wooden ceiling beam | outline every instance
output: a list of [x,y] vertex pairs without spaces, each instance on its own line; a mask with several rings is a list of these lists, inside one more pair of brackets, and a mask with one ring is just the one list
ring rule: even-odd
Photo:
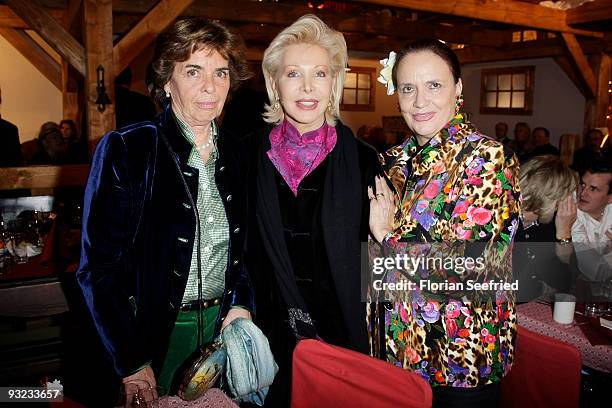
[[97,143],[105,133],[115,128],[115,107],[113,103],[106,105],[104,111],[99,111],[96,104],[97,96],[97,66],[102,66],[105,71],[104,85],[110,100],[114,101],[114,86],[113,39],[112,27],[113,13],[111,0],[83,0],[84,37],[87,51],[85,86],[85,94],[89,144],[91,153]]
[[599,38],[603,37],[602,33],[594,31],[578,29],[569,26],[566,21],[566,12],[564,11],[524,2],[508,0],[448,0],[442,1],[420,0],[359,0],[360,2],[398,8],[407,8],[413,10],[450,15],[533,28],[543,30],[568,33]]
[[145,47],[154,41],[158,34],[162,31],[178,17],[194,0],[161,0],[127,33],[123,37],[113,48],[113,56],[115,69],[115,73],[119,73],[125,69],[129,64],[140,52]]
[[[543,58],[561,56],[567,55],[567,49],[560,39],[549,39],[520,43],[516,43],[509,47],[504,48],[482,47],[467,47],[463,49],[455,50],[462,64],[478,63],[524,59]],[[598,39],[588,39],[581,42],[582,49],[588,54],[600,53],[603,46],[602,41]]]
[[567,33],[562,33],[562,36],[569,51],[582,76],[583,81],[584,80],[593,96],[597,95],[597,80],[593,71],[575,35]]
[[606,20],[612,20],[612,1],[599,0],[583,4],[583,5],[566,11],[566,24],[571,25],[598,22],[602,22]]
[[68,8],[67,9],[62,20],[62,24],[69,32],[73,23],[81,8],[82,0],[69,0]]
[[27,23],[30,28],[34,30],[54,49],[65,59],[79,72],[84,75],[86,71],[85,54],[85,48],[77,41],[63,28],[61,24],[57,21],[39,5],[36,0],[27,1],[15,0],[4,0],[14,12]]
[[[375,35],[386,35],[402,38],[406,41],[413,38],[434,37],[453,43],[466,43],[485,46],[503,46],[511,43],[511,33],[506,31],[494,30],[479,27],[478,29],[460,26],[450,27],[428,22],[413,21],[381,14],[376,16],[329,12],[324,10],[316,10],[316,14],[332,27],[344,33],[357,33]],[[289,25],[302,15],[314,12],[309,7],[292,4],[257,2],[253,2],[242,0],[196,0],[193,5],[186,9],[184,15],[196,15],[221,20],[228,23],[267,24],[283,28]],[[115,0],[114,5],[115,14],[124,15],[125,24],[129,24],[130,19],[125,17],[127,13],[138,13],[138,8],[130,2],[125,0]]]
[[[0,27],[12,28],[19,29],[30,29],[30,26],[20,17],[7,5],[0,5]],[[65,14],[64,10],[58,9],[51,9],[46,11],[57,21],[62,21]]]
[[56,87],[61,90],[61,78],[60,65],[24,31],[10,28],[0,27],[0,35],[3,37],[15,48],[41,73]]

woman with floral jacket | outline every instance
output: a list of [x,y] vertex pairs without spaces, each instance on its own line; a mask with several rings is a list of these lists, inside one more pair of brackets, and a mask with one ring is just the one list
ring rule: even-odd
[[512,242],[517,228],[519,211],[518,162],[515,156],[500,143],[479,133],[460,113],[462,85],[458,59],[451,49],[437,40],[421,40],[409,45],[397,55],[392,52],[381,74],[381,82],[386,82],[389,95],[397,85],[400,110],[414,136],[380,156],[390,187],[380,178],[376,184],[376,195],[370,189],[371,211],[370,225],[373,236],[381,245],[370,246],[372,256],[408,256],[410,262],[399,263],[383,277],[388,282],[409,282],[405,291],[385,292],[388,303],[371,323],[373,344],[381,348],[388,361],[421,374],[433,387],[434,406],[496,406],[499,395],[499,382],[512,366],[517,323],[512,282],[511,254]]

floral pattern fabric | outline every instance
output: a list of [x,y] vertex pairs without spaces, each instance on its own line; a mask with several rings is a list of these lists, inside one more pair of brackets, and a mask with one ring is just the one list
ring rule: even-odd
[[405,291],[402,298],[397,298],[378,315],[384,322],[384,345],[374,345],[379,336],[373,331],[372,343],[375,349],[383,348],[388,362],[417,372],[433,386],[474,387],[498,382],[510,368],[513,362],[516,321],[513,291],[500,289],[485,293],[452,288],[428,289],[421,286],[422,281],[456,283],[470,279],[476,282],[512,282],[511,254],[513,238],[517,228],[519,210],[518,159],[499,143],[479,133],[468,123],[464,123],[461,115],[457,115],[447,126],[421,148],[414,137],[381,155],[381,162],[399,200],[393,233],[380,245],[370,245],[370,256],[392,256],[408,254],[413,260],[422,257],[458,260],[476,246],[483,261],[479,266],[471,265],[461,268],[433,263],[408,266],[409,271],[390,270],[386,276],[387,281],[394,282],[407,277],[418,285],[413,290]]

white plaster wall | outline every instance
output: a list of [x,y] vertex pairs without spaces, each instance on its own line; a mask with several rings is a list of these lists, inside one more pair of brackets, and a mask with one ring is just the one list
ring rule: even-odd
[[[558,65],[550,58],[535,59],[476,64],[469,64],[462,67],[465,104],[463,109],[471,114],[470,119],[483,133],[494,136],[494,125],[501,121],[508,123],[509,127],[508,135],[513,138],[513,127],[518,122],[527,122],[532,129],[539,126],[548,128],[551,133],[551,144],[558,146],[559,137],[564,133],[571,133],[582,134],[585,110],[585,98]],[[535,86],[533,112],[532,116],[479,114],[481,70],[489,68],[497,68],[535,65]]]
[[0,87],[2,91],[2,103],[0,107],[2,118],[9,121],[18,127],[21,142],[36,138],[41,125],[45,122],[50,121],[58,122],[62,120],[62,98],[61,91],[48,80],[8,42],[0,35]]
[[377,70],[374,79],[376,82],[375,87],[375,112],[351,111],[341,111],[341,119],[343,123],[351,128],[355,134],[361,125],[367,125],[382,126],[382,116],[395,116],[400,115],[397,108],[397,95],[387,96],[385,87],[380,83],[376,81],[376,78],[380,70],[381,66],[377,60],[349,58],[349,66],[368,67],[373,67]]

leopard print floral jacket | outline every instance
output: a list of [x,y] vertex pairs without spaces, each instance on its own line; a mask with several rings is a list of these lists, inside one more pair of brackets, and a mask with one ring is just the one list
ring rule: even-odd
[[[506,286],[512,282],[511,256],[513,239],[517,229],[520,206],[518,179],[519,170],[517,157],[501,144],[479,133],[459,114],[424,146],[419,148],[414,137],[381,155],[381,161],[386,174],[397,194],[398,202],[393,233],[387,235],[382,245],[370,243],[370,257],[409,257],[410,261],[387,270],[384,278],[387,283],[410,282],[408,289],[385,293],[387,304],[369,315],[372,355],[383,354],[389,362],[418,373],[433,386],[474,387],[499,382],[512,366],[517,324],[513,288]],[[477,286],[492,282],[502,285]]]

